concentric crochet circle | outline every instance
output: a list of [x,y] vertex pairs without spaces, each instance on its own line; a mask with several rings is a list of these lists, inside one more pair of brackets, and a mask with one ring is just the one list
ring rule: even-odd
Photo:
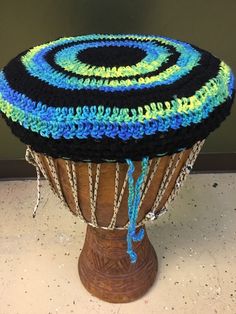
[[171,154],[190,147],[197,141],[207,137],[225,118],[229,114],[234,95],[234,78],[230,67],[208,52],[187,43],[160,36],[148,35],[122,34],[114,35],[96,34],[75,37],[63,38],[29,49],[10,61],[0,73],[0,111],[15,135],[38,152],[45,153],[53,157],[67,158],[76,161],[80,160],[97,162],[110,161],[140,160],[145,156],[153,157]]

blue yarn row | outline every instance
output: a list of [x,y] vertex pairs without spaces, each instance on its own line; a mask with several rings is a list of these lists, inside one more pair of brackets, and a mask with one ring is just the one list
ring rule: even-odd
[[[189,45],[169,40],[169,44],[173,43],[176,49],[180,54],[177,64],[179,68],[176,73],[172,74],[168,79],[156,80],[150,83],[141,83],[134,80],[130,86],[126,84],[119,86],[111,86],[103,80],[99,81],[94,79],[78,79],[75,77],[68,77],[64,74],[56,71],[45,61],[45,54],[54,47],[63,43],[63,41],[54,42],[44,47],[35,54],[31,60],[27,60],[26,65],[27,69],[33,77],[35,76],[53,86],[61,88],[74,90],[83,89],[95,89],[108,92],[117,91],[125,91],[133,89],[138,89],[149,88],[165,84],[171,84],[178,80],[181,77],[189,73],[193,67],[197,65],[200,58],[200,53],[195,50],[194,48]],[[123,40],[122,45],[133,45],[135,44],[145,50],[149,48],[150,43],[142,42],[131,42]],[[94,42],[92,43],[80,44],[82,49],[86,49],[83,47],[90,47],[102,44],[99,42]],[[116,45],[116,41],[114,41],[112,45]],[[23,59],[28,59],[24,55]],[[158,38],[156,38],[156,42],[158,43]]]
[[[142,119],[142,121],[134,121],[139,119],[139,113],[129,122],[125,122],[125,114],[122,122],[122,110],[92,106],[91,107],[85,106],[77,108],[76,113],[74,108],[47,107],[41,103],[37,103],[25,96],[11,89],[6,80],[3,72],[0,72],[0,91],[2,98],[14,106],[15,111],[9,114],[11,119],[18,122],[26,128],[39,133],[45,137],[51,137],[55,139],[64,138],[68,139],[77,138],[82,139],[90,137],[99,139],[105,136],[112,138],[118,137],[124,140],[132,138],[139,139],[146,135],[151,135],[157,132],[165,132],[171,129],[177,129],[181,127],[189,126],[193,123],[198,123],[209,116],[216,106],[220,105],[219,95],[226,99],[228,95],[218,94],[214,96],[208,96],[205,102],[196,110],[183,113],[178,113],[176,109],[174,113],[170,112],[162,116],[157,116],[156,119]],[[228,92],[231,97],[234,84],[234,76],[231,74],[228,86]],[[177,106],[173,99],[173,107]],[[224,91],[224,86],[222,85],[222,94]],[[123,109],[124,113],[127,112],[127,109]]]
[[[78,65],[78,53],[88,48],[98,47],[111,46],[115,46],[133,47],[141,49],[145,51],[147,55],[141,62],[146,62],[150,63],[154,61],[159,61],[160,56],[162,61],[166,61],[170,55],[167,48],[162,46],[158,47],[151,43],[145,43],[145,45],[139,42],[134,42],[130,41],[122,42],[117,41],[115,42],[94,42],[79,44],[70,47],[64,48],[56,53],[54,59],[55,57],[55,62],[63,68],[68,64],[73,65],[73,64]],[[32,59],[37,63],[42,61],[38,59],[39,55],[38,54]],[[142,67],[142,73],[144,74],[148,72],[147,67]],[[47,53],[47,48],[41,50],[43,53]],[[131,66],[134,68],[138,70],[137,66]]]

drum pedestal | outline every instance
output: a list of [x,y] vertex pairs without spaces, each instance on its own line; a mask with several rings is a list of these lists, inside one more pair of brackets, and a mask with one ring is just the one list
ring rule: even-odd
[[149,240],[145,229],[145,235],[143,240],[134,244],[134,249],[137,254],[137,262],[132,264],[126,251],[127,244],[126,240],[127,230],[106,230],[99,228],[94,228],[88,225],[84,246],[79,259],[79,274],[82,282],[86,289],[93,295],[105,301],[113,303],[122,303],[134,301],[144,295],[153,284],[155,280],[157,272],[157,257],[154,249]]

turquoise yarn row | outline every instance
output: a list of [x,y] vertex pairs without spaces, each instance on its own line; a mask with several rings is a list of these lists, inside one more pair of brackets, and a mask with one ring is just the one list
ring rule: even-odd
[[[82,39],[91,40],[95,40],[96,36],[83,36],[68,38],[62,38],[49,43],[34,47],[27,52],[21,59],[24,66],[31,75],[53,86],[70,90],[89,89],[101,90],[106,92],[125,91],[133,89],[142,89],[167,84],[171,84],[177,81],[182,77],[188,74],[198,63],[201,57],[200,53],[189,44],[160,36],[122,35],[103,35],[98,38],[103,39],[102,43],[97,41],[82,43]],[[129,66],[125,68],[126,77],[119,73],[120,68],[113,69],[115,76],[111,81],[107,80],[113,71],[104,67],[94,67],[78,61],[75,55],[86,48],[110,46],[118,46],[137,47],[147,52],[147,57],[133,67]],[[156,69],[163,63],[168,61],[170,55],[166,47],[158,46],[162,44],[167,44],[175,48],[180,55],[176,65],[170,68],[157,76],[153,75],[148,78],[136,78],[128,79],[133,75],[133,71],[140,74],[152,71],[152,66]],[[78,73],[82,75],[89,73],[97,78],[84,78],[69,77],[65,74],[57,71],[49,64],[45,60],[45,55],[51,50],[56,47],[74,42],[74,46],[66,48],[62,48],[55,56],[55,60],[57,64],[67,71],[73,73]]]
[[133,175],[135,168],[134,164],[129,158],[126,161],[129,167],[128,172],[128,186],[129,190],[128,205],[128,209],[129,223],[127,235],[127,253],[129,254],[131,263],[136,263],[137,259],[137,255],[134,251],[132,245],[132,241],[137,242],[142,240],[144,236],[144,231],[143,227],[137,234],[136,231],[136,223],[138,215],[138,209],[140,201],[141,193],[141,187],[147,172],[149,157],[144,157],[142,161],[142,171],[135,184],[134,185],[134,180]]
[[13,121],[18,123],[25,128],[38,133],[44,137],[51,137],[55,139],[63,138],[68,139],[76,138],[83,139],[90,137],[99,139],[105,136],[112,138],[118,137],[123,140],[127,140],[133,138],[137,139],[142,138],[146,135],[151,135],[157,132],[165,132],[171,129],[175,130],[180,128],[199,123],[208,116],[214,109],[222,104],[227,98],[232,96],[234,81],[234,76],[228,67],[223,63],[219,69],[219,74],[208,82],[190,98],[174,99],[170,102],[160,103],[152,103],[136,109],[110,107],[106,108],[102,106],[82,106],[77,108],[55,107],[51,107],[41,103],[33,101],[26,96],[15,91],[10,87],[5,77],[3,72],[0,71],[0,110],[9,118]]

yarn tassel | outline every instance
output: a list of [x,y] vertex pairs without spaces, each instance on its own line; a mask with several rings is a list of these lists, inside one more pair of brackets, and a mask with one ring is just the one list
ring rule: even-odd
[[137,234],[136,231],[136,224],[138,216],[138,209],[140,201],[141,195],[141,187],[147,172],[149,157],[144,157],[142,161],[142,171],[135,184],[134,181],[133,175],[135,168],[134,163],[128,158],[126,161],[129,167],[128,172],[128,186],[129,190],[128,203],[128,209],[129,223],[127,235],[127,253],[129,254],[131,263],[135,263],[137,260],[137,255],[134,251],[132,246],[132,242],[137,242],[142,240],[144,236],[144,231],[143,227]]

